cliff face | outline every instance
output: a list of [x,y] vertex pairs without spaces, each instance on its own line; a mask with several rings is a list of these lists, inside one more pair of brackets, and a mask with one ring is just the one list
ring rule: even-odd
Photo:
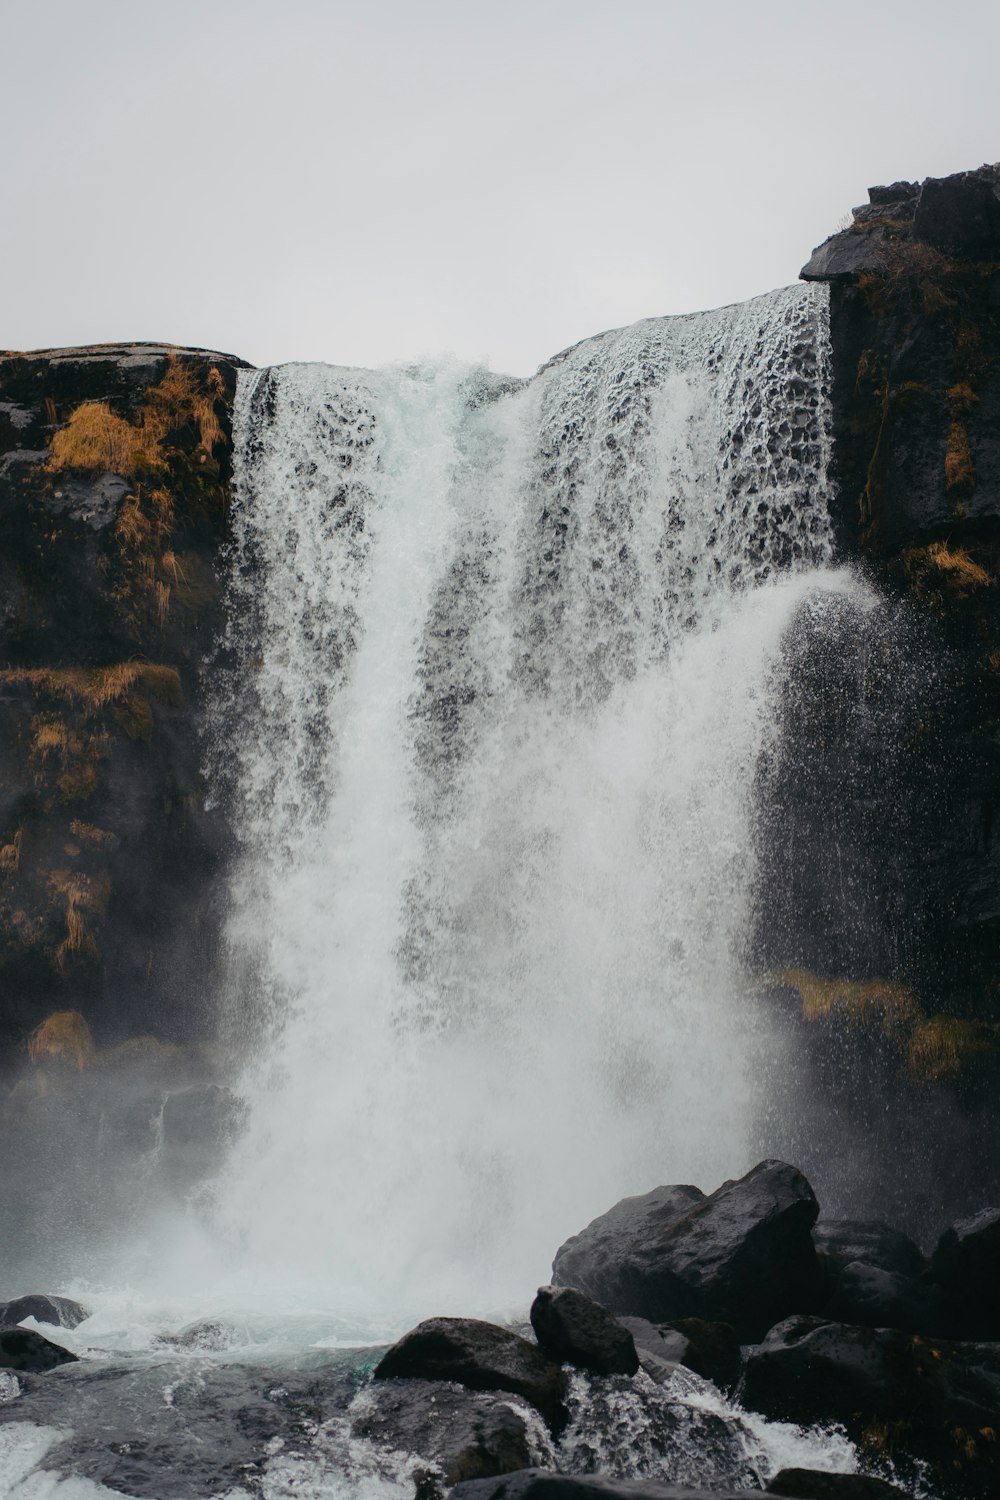
[[944,179],[874,188],[852,226],[817,249],[801,274],[830,281],[834,379],[836,525],[842,554],[866,565],[891,601],[866,641],[855,631],[844,647],[869,668],[862,685],[868,723],[855,722],[850,730],[867,760],[868,832],[881,820],[876,900],[891,900],[897,965],[908,979],[982,1015],[1000,995],[1000,733],[1000,165]]
[[767,838],[760,883],[760,955],[792,1000],[791,1025],[803,1027],[811,1081],[805,1086],[826,1121],[806,1129],[821,1156],[835,1140],[856,1181],[868,1176],[879,1208],[886,1157],[897,1159],[904,1194],[924,1193],[924,1228],[947,1198],[960,1207],[996,1156],[995,1091],[1000,1075],[1000,165],[945,178],[873,188],[851,226],[817,248],[801,275],[830,283],[833,367],[835,522],[840,554],[873,578],[880,601],[871,609],[803,621],[779,747],[760,775]]
[[239,359],[193,350],[133,344],[0,356],[0,768],[0,1059],[9,1065],[42,1018],[57,1010],[83,1011],[99,1046],[148,1032],[166,1040],[197,1037],[204,1029],[219,929],[219,871],[226,835],[218,818],[206,811],[199,742],[207,654],[220,628],[219,552],[227,537],[231,447],[230,416]]

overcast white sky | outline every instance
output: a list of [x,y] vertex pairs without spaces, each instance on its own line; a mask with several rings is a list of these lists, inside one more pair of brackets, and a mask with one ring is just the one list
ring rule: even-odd
[[824,0],[489,0],[0,0],[0,347],[26,348],[109,340],[158,339],[230,350],[258,364],[299,358],[368,365],[448,351],[522,374],[576,339],[643,316],[723,305],[793,281],[811,249],[876,182],[949,173],[1000,157],[1000,7],[995,0]]

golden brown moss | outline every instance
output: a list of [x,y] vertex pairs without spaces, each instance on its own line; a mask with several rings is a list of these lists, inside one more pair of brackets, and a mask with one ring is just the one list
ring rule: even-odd
[[80,1012],[68,1010],[51,1014],[34,1030],[28,1040],[28,1051],[31,1062],[37,1066],[64,1065],[81,1070],[93,1065],[97,1056],[88,1024]]

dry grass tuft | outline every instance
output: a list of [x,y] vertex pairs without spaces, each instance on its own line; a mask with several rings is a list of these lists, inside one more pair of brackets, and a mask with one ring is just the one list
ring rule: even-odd
[[175,355],[170,355],[164,375],[159,384],[150,388],[134,423],[114,413],[106,402],[85,402],[76,408],[65,425],[53,435],[48,467],[51,472],[73,468],[113,472],[131,479],[164,471],[168,467],[169,457],[165,445],[170,434],[191,426],[197,429],[201,454],[209,457],[225,436],[216,411],[216,403],[225,395],[221,374],[214,366],[209,372],[206,389],[201,389],[194,369]]
[[71,468],[119,474],[128,477],[141,473],[158,472],[166,467],[166,459],[160,450],[158,434],[141,422],[136,425],[115,414],[105,402],[86,402],[76,408],[68,422],[53,435],[47,468],[54,472]]
[[106,905],[109,887],[106,875],[94,880],[86,874],[56,869],[49,874],[49,887],[54,897],[65,902],[66,935],[55,951],[54,962],[60,973],[65,970],[68,960],[75,955],[84,955],[95,958],[99,955],[97,945],[87,925],[86,914],[101,915]]
[[924,547],[906,549],[903,554],[903,566],[913,594],[932,602],[941,602],[946,596],[962,600],[978,589],[991,586],[996,582],[995,577],[963,548],[951,545],[945,541],[937,541]]
[[945,293],[939,285],[928,277],[924,277],[918,282],[922,312],[928,316],[933,316],[939,313],[952,309],[957,306],[957,301]]
[[[58,700],[80,707],[88,716],[109,705],[123,703],[137,689],[155,702],[177,706],[183,701],[179,672],[176,668],[150,663],[130,661],[105,667],[91,668],[77,667],[56,669],[46,668],[29,669],[15,668],[0,671],[0,684],[29,687],[38,697]],[[47,748],[58,748],[61,730],[53,720],[45,731],[48,736]]]

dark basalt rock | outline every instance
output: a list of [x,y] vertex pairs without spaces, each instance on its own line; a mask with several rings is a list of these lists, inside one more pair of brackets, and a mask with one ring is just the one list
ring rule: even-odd
[[[810,1233],[819,1208],[808,1182],[797,1170],[779,1161],[762,1162],[738,1182],[727,1183],[708,1198],[691,1199],[696,1189],[661,1189],[662,1199],[628,1200],[562,1247],[555,1258],[554,1280],[563,1286],[572,1274],[589,1289],[599,1282],[606,1307],[618,1314],[638,1315],[658,1324],[687,1316],[730,1323],[743,1338],[759,1337],[781,1315],[814,1307],[820,1292],[819,1269]],[[682,1193],[689,1199],[685,1209],[670,1222],[669,1210],[683,1201]],[[624,1209],[614,1234],[607,1222]],[[612,1266],[610,1251],[618,1258]]]
[[635,1374],[640,1367],[632,1334],[608,1312],[576,1289],[548,1286],[539,1289],[530,1311],[530,1320],[540,1347],[556,1361],[569,1363],[596,1375]]
[[941,250],[973,259],[990,261],[1000,259],[1000,164],[992,164],[941,179],[929,179],[923,184],[915,205],[914,233],[917,238]]
[[0,1325],[15,1325],[30,1317],[41,1323],[73,1329],[90,1316],[90,1311],[80,1303],[68,1298],[43,1294],[29,1294],[0,1305]]
[[78,1357],[65,1349],[52,1343],[36,1332],[15,1326],[0,1326],[0,1367],[21,1372],[44,1372],[65,1364],[76,1362]]
[[624,1199],[564,1243],[556,1253],[553,1265],[553,1284],[575,1287],[614,1312],[646,1317],[643,1262],[656,1252],[661,1234],[695,1205],[705,1201],[705,1194],[692,1185],[659,1187],[646,1194]]
[[821,1218],[813,1228],[813,1241],[825,1270],[834,1275],[853,1262],[859,1261],[902,1276],[917,1277],[925,1270],[926,1262],[919,1248],[909,1237],[881,1222],[848,1220],[826,1220]]
[[731,1324],[691,1318],[660,1325],[659,1331],[662,1337],[663,1352],[660,1357],[675,1361],[723,1389],[729,1389],[738,1381],[742,1367],[742,1355],[740,1341]]
[[523,1397],[541,1413],[552,1429],[558,1431],[565,1422],[564,1379],[561,1370],[541,1349],[510,1331],[478,1319],[434,1318],[423,1321],[388,1350],[373,1372],[373,1380],[405,1379],[453,1382],[478,1391],[506,1391]]
[[1000,1209],[987,1208],[973,1216],[955,1223],[941,1236],[932,1258],[932,1271],[935,1279],[944,1289],[956,1307],[963,1332],[973,1337],[1000,1338]]
[[[350,1411],[351,1435],[392,1449],[416,1454],[437,1467],[446,1485],[523,1470],[538,1460],[537,1445],[532,1445],[526,1411],[494,1395],[426,1381],[393,1381],[370,1385],[354,1400]],[[424,1488],[431,1493],[429,1481]]]
[[476,1481],[459,1484],[450,1492],[449,1500],[696,1500],[698,1496],[713,1500],[746,1500],[748,1489],[699,1489],[652,1480],[615,1480],[600,1476],[576,1476],[531,1469],[500,1479]]
[[844,1474],[798,1468],[781,1469],[767,1484],[766,1493],[803,1500],[906,1500],[906,1492],[899,1487],[877,1477],[854,1474]]
[[669,1342],[658,1327],[646,1319],[625,1315],[618,1317],[620,1323],[632,1336],[641,1368],[658,1384],[666,1384],[675,1372],[678,1362],[671,1353],[678,1345]]
[[832,236],[816,249],[800,273],[801,279],[825,281],[854,281],[862,273],[873,270],[879,265],[887,242],[887,235],[879,228],[873,228],[867,234],[857,227],[853,227]]
[[744,1404],[772,1418],[799,1423],[840,1422],[856,1440],[878,1430],[878,1424],[892,1424],[895,1448],[935,1464],[938,1477],[958,1486],[957,1493],[975,1497],[995,1495],[998,1473],[995,1433],[1000,1422],[1000,1344],[950,1342],[915,1337],[893,1329],[875,1329],[826,1322],[817,1318],[790,1318],[773,1328],[761,1345],[749,1352],[741,1393]]
[[922,1283],[912,1278],[855,1260],[841,1271],[835,1281],[832,1293],[824,1305],[822,1314],[834,1321],[880,1328],[891,1328],[932,1337],[954,1337],[959,1331],[945,1297],[939,1288]]

